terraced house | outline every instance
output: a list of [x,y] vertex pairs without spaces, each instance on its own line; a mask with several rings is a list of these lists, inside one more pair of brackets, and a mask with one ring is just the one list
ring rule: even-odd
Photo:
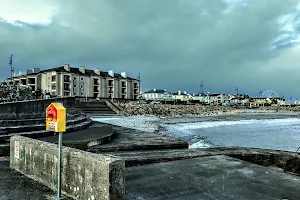
[[41,71],[38,67],[31,70],[26,70],[25,73],[19,73],[19,75],[7,79],[7,84],[14,84],[27,85],[31,87],[33,91],[49,92],[52,96],[77,96],[82,97],[105,98],[134,99],[138,99],[140,88],[140,82],[138,79],[127,77],[125,72],[115,73],[112,71],[105,72],[98,69],[90,70],[81,65],[79,68],[70,67],[69,63],[62,66]]

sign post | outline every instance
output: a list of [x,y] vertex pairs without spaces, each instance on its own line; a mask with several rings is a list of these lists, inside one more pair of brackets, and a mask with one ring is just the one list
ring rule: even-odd
[[66,110],[61,103],[51,103],[46,109],[46,130],[50,131],[54,131],[55,133],[59,133],[58,148],[58,158],[57,163],[58,173],[57,192],[57,196],[53,197],[53,199],[58,200],[64,199],[64,198],[61,193],[61,183],[62,155],[62,133],[66,131]]

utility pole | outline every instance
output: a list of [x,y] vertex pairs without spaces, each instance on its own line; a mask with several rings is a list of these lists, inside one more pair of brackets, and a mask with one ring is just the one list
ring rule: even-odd
[[140,85],[141,81],[141,78],[140,73],[139,71],[138,76],[137,78],[139,82],[138,91],[138,98],[140,104],[140,89],[141,83]]
[[237,93],[238,96],[238,88],[237,86],[235,90]]
[[200,86],[201,90],[201,95],[202,99],[201,97],[202,103],[203,106],[204,95],[202,98],[202,96],[204,93],[204,88],[203,81],[202,81]]
[[202,80],[200,87],[201,89],[201,94],[205,93],[204,92],[204,88],[202,87],[204,87],[203,82]]
[[9,65],[10,65],[11,77],[12,82],[13,80],[13,74],[14,70],[13,65],[13,56],[11,53]]

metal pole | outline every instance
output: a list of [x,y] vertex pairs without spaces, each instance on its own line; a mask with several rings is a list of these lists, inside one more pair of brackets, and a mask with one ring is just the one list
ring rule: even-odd
[[62,166],[62,132],[59,133],[58,150],[58,163],[57,161],[58,172],[57,193],[57,200],[63,199],[63,197],[61,193],[61,178],[62,170],[61,172]]

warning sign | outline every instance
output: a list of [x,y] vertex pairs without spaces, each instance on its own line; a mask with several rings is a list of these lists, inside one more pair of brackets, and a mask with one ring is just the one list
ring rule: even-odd
[[19,141],[15,141],[15,158],[18,159],[19,159]]
[[49,131],[55,131],[56,129],[56,122],[52,123],[50,121],[49,126]]
[[54,103],[56,102],[52,103],[46,108],[46,130],[57,132],[65,132],[66,130],[66,110],[61,103]]

